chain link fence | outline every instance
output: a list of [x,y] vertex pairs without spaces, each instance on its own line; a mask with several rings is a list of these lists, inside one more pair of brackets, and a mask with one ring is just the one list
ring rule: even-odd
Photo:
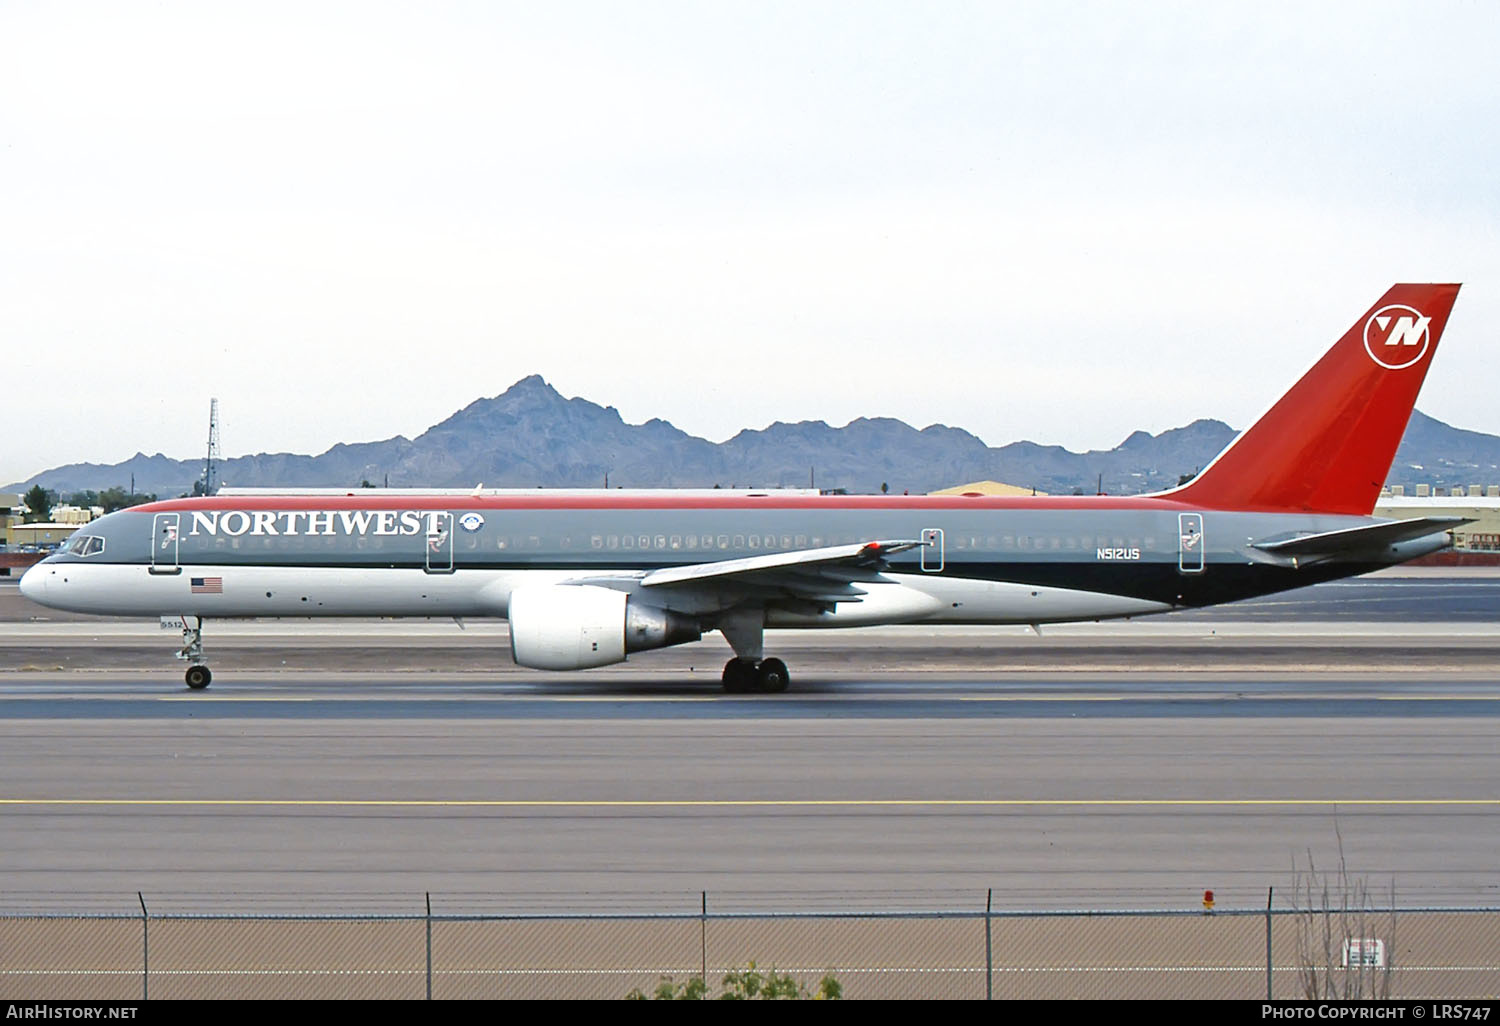
[[700,914],[322,916],[157,914],[143,904],[140,915],[0,915],[0,999],[345,998],[372,999],[558,998],[608,999],[702,977],[714,997],[725,974],[751,966],[790,975],[812,992],[826,975],[837,979],[846,998],[977,999],[992,998],[1295,999],[1308,997],[1475,998],[1500,994],[1500,909],[1415,908],[1294,910],[999,912],[711,913],[705,900]]

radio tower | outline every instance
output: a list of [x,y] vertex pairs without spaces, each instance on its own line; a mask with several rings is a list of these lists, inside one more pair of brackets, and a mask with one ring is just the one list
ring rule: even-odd
[[213,495],[217,486],[217,465],[221,458],[217,398],[211,398],[211,405],[208,444],[202,483],[203,495]]

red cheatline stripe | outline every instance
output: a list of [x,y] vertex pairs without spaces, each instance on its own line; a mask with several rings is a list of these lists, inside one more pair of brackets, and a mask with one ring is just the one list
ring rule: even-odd
[[137,512],[241,511],[370,510],[682,510],[860,510],[864,511],[993,510],[1173,510],[1190,508],[1168,498],[1097,496],[956,496],[734,496],[718,497],[650,496],[542,496],[513,496],[404,495],[400,496],[230,496],[167,500],[133,508]]

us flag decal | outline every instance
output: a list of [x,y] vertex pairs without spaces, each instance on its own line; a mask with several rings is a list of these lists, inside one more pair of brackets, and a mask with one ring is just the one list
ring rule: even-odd
[[195,577],[190,579],[190,590],[192,594],[223,594],[223,577]]

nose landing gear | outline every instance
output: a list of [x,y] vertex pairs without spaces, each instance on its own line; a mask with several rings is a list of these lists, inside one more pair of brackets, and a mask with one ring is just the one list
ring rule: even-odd
[[191,690],[205,690],[211,682],[212,676],[210,669],[204,663],[205,658],[202,645],[201,632],[201,618],[194,616],[181,616],[183,646],[176,654],[177,658],[190,663],[185,675],[185,683]]

